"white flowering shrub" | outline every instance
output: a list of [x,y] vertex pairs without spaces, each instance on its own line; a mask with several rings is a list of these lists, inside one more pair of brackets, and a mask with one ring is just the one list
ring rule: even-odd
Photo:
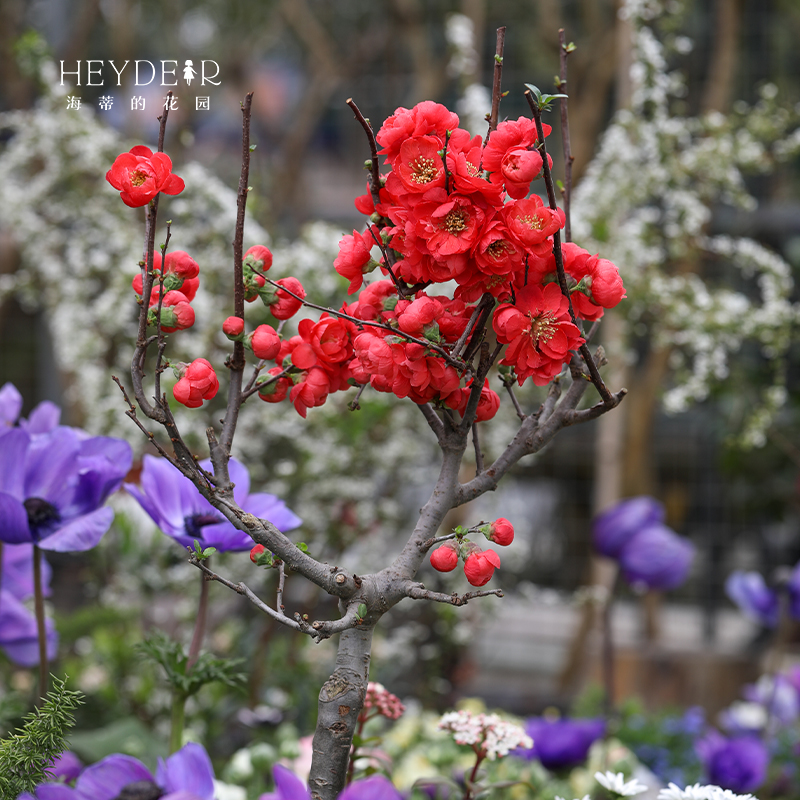
[[[603,136],[597,153],[573,196],[573,239],[591,251],[601,250],[620,267],[629,300],[625,306],[628,343],[646,340],[651,348],[669,348],[674,378],[662,399],[667,412],[681,412],[707,397],[712,387],[730,376],[733,357],[749,342],[755,343],[771,369],[749,400],[753,408],[741,437],[745,445],[762,445],[765,429],[784,399],[783,362],[798,315],[798,306],[791,301],[793,282],[789,263],[753,239],[708,233],[714,207],[724,205],[753,210],[757,204],[745,185],[745,172],[767,172],[799,152],[798,113],[779,107],[774,86],[763,87],[760,100],[753,108],[740,101],[729,117],[716,112],[698,118],[672,114],[671,102],[686,93],[681,75],[669,71],[664,43],[658,39],[652,25],[676,4],[631,0],[623,8],[633,27],[632,107],[617,114]],[[678,51],[687,49],[683,37],[673,38],[672,44]]]

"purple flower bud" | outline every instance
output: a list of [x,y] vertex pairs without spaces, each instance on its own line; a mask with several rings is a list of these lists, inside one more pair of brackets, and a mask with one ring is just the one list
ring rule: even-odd
[[529,760],[538,759],[548,770],[556,770],[578,765],[586,759],[591,744],[605,734],[605,722],[601,719],[560,719],[551,721],[540,717],[526,719],[525,731],[534,741],[534,747],[528,750],[518,750],[514,753]]
[[654,524],[639,531],[624,545],[619,554],[620,567],[627,582],[633,585],[642,583],[647,589],[662,590],[674,589],[684,582],[688,574],[695,552],[694,546],[686,539],[677,535],[674,531],[661,524]]
[[778,597],[776,592],[767,587],[762,575],[757,572],[734,571],[726,580],[725,589],[728,596],[741,610],[747,617],[767,627],[774,628],[778,624],[779,606]]
[[696,744],[697,751],[705,766],[709,783],[740,793],[749,793],[759,788],[765,780],[769,763],[769,755],[763,742],[753,736],[745,736],[727,739],[713,729]]
[[621,502],[603,512],[595,518],[593,528],[593,539],[596,550],[601,554],[613,558],[617,558],[621,550],[634,535],[645,527],[663,522],[665,515],[663,505],[650,496],[639,496]]

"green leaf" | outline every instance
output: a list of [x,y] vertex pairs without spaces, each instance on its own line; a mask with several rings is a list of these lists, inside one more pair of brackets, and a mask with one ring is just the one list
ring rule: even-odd
[[309,548],[305,542],[298,542],[296,546],[298,549],[305,553],[309,553]]

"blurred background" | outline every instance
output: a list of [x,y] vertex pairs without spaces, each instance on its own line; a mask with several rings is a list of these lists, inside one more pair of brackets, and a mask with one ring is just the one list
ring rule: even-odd
[[[800,205],[796,126],[800,96],[800,6],[792,0],[699,0],[627,3],[625,16],[616,0],[336,0],[217,0],[165,3],[148,0],[0,0],[0,382],[13,381],[26,397],[25,412],[45,398],[64,406],[64,421],[126,438],[144,452],[107,372],[126,367],[135,311],[129,287],[143,230],[139,213],[119,208],[102,178],[115,155],[138,143],[155,144],[163,88],[118,82],[107,62],[176,60],[179,75],[165,148],[190,191],[172,203],[174,247],[192,252],[206,275],[205,332],[187,334],[178,347],[223,353],[225,343],[215,332],[227,313],[213,293],[225,287],[241,146],[241,98],[254,90],[248,244],[270,244],[278,274],[296,274],[322,303],[340,303],[346,285],[330,268],[339,238],[362,223],[351,201],[365,190],[367,143],[344,100],[352,97],[376,129],[395,108],[430,98],[454,108],[472,133],[484,133],[497,26],[506,25],[501,118],[525,115],[524,83],[550,90],[559,67],[558,29],[573,43],[567,87],[576,192],[587,175],[605,186],[608,208],[588,188],[572,212],[592,221],[579,243],[616,261],[628,286],[626,253],[645,251],[631,233],[621,245],[596,220],[613,208],[672,209],[670,193],[695,194],[705,217],[658,225],[662,251],[630,276],[629,305],[604,322],[599,336],[609,355],[608,381],[631,391],[619,413],[562,434],[543,453],[521,466],[503,490],[462,511],[456,524],[503,516],[514,523],[518,538],[500,573],[508,598],[462,609],[398,607],[375,648],[375,675],[395,692],[441,708],[468,694],[522,714],[569,703],[601,676],[592,585],[608,588],[614,576],[591,556],[591,516],[621,498],[649,493],[665,504],[668,524],[693,542],[698,552],[687,584],[666,596],[623,588],[614,618],[619,696],[640,695],[651,706],[700,703],[712,714],[734,699],[742,682],[758,675],[775,634],[742,616],[725,596],[724,582],[735,568],[765,574],[800,560],[800,411],[795,282],[800,266]],[[331,402],[302,423],[290,408],[246,408],[239,454],[250,466],[256,484],[283,497],[306,521],[302,535],[314,551],[367,569],[383,562],[408,525],[407,510],[423,503],[434,452],[412,412],[373,396],[356,415]],[[95,698],[91,712],[103,723],[121,715],[151,723],[164,713],[153,679],[131,674],[130,646],[149,625],[180,631],[180,615],[191,618],[195,577],[176,546],[157,537],[130,501],[121,499],[117,528],[90,557],[57,556],[53,602],[62,635],[63,662]],[[213,648],[252,658],[246,700],[197,703],[197,726],[230,725],[241,702],[255,714],[237,725],[271,724],[266,707],[306,731],[315,711],[304,690],[323,676],[334,651],[285,637],[215,585]],[[599,178],[613,163],[600,147],[609,125],[641,138],[659,116],[635,94],[644,69],[664,75],[672,128],[649,157],[664,166],[666,180],[641,200],[645,172],[627,175],[630,186]],[[685,308],[651,312],[652,273],[693,281]],[[749,268],[703,244],[710,236],[755,242]],[[219,64],[219,86],[185,85],[179,74],[186,60]],[[103,62],[105,85],[60,86],[60,70],[85,69],[89,59]],[[742,299],[721,322],[711,319],[717,290]],[[557,114],[549,145],[558,175],[564,171]],[[514,426],[511,412],[486,441],[490,452]],[[298,586],[291,601],[309,612],[320,600]],[[648,40],[635,37],[649,19],[660,50],[645,53]],[[767,295],[760,274],[781,275],[779,296]],[[247,555],[224,564],[234,574],[248,574]],[[787,636],[787,653],[799,656],[796,624]],[[450,578],[425,574],[427,585],[451,588]]]

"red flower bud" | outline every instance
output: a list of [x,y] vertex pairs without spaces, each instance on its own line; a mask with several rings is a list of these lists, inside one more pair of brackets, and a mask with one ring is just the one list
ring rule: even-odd
[[[276,297],[277,301],[270,305],[270,311],[276,319],[283,320],[291,318],[302,307],[302,302],[286,292],[278,288]],[[305,298],[306,294],[299,280],[293,277],[288,277],[276,281],[279,285],[284,287],[300,298]]]
[[233,316],[229,316],[224,322],[222,327],[223,331],[229,339],[235,340],[242,335],[244,328],[244,320],[239,317]]
[[[271,379],[264,376],[258,383],[258,389],[259,397],[266,402],[273,403],[278,403],[284,400],[289,390],[292,386],[292,380],[285,376],[279,378],[266,385],[261,385]],[[276,367],[269,370],[267,374],[272,377],[279,375],[284,371],[280,367]]]
[[269,270],[273,262],[273,256],[270,250],[264,246],[257,245],[248,249],[244,255],[244,259],[251,258],[254,267],[261,272],[265,272]]
[[266,550],[264,546],[260,544],[256,544],[250,551],[250,559],[253,563],[257,563],[258,556]]
[[467,558],[464,564],[464,572],[470,584],[474,586],[484,586],[491,578],[495,569],[500,567],[500,557],[492,550],[483,551],[477,550],[471,553]]
[[489,526],[489,532],[487,538],[493,542],[501,546],[507,546],[514,540],[514,529],[511,523],[506,518],[499,518]]
[[272,360],[278,355],[281,344],[281,340],[275,329],[268,325],[262,324],[257,327],[250,339],[250,344],[256,357],[263,360]]
[[185,368],[182,376],[175,385],[173,389],[173,395],[178,402],[190,408],[201,407],[204,399],[212,399],[216,394],[219,388],[219,382],[213,368],[206,359],[200,358],[195,360]]
[[437,570],[441,572],[450,572],[457,566],[459,559],[456,545],[448,541],[443,544],[431,552],[430,557],[430,564]]

